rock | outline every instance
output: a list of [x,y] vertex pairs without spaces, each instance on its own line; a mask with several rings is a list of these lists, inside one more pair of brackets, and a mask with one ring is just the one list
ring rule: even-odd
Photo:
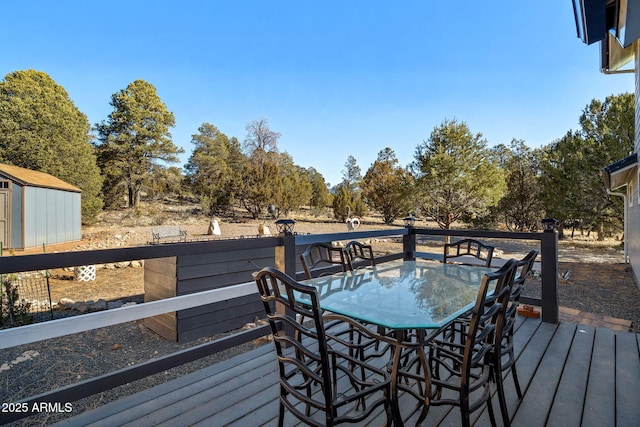
[[100,300],[96,301],[92,308],[93,310],[97,311],[106,310],[107,308],[107,304],[106,300],[102,299],[98,299]]
[[122,301],[118,300],[114,301],[110,301],[108,304],[108,308],[111,309],[119,308],[123,306],[123,305]]
[[130,263],[129,261],[122,261],[124,262],[119,262],[115,263],[115,268],[124,268],[129,267]]
[[72,309],[79,312],[80,313],[85,313],[89,311],[89,306],[84,302],[78,302],[73,304]]
[[63,298],[58,302],[58,306],[63,309],[71,309],[75,303],[75,301],[71,299],[67,298]]
[[142,261],[131,261],[130,266],[130,267],[135,268],[140,268],[144,265]]

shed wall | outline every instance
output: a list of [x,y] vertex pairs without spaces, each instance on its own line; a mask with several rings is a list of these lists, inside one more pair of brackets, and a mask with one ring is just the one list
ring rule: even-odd
[[23,187],[20,185],[13,182],[11,192],[11,209],[10,236],[11,248],[24,248],[23,241],[23,207]]
[[51,244],[77,240],[81,240],[81,208],[80,204],[81,194],[73,192],[36,187],[24,187],[24,232],[25,236],[24,247],[35,247],[44,244]]

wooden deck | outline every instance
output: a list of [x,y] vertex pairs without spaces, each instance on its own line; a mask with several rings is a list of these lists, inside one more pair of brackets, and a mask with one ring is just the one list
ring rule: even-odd
[[[637,426],[640,419],[640,335],[566,322],[556,325],[520,316],[516,335],[517,369],[525,396],[519,403],[511,379],[507,376],[506,387],[509,409],[514,426]],[[273,344],[268,344],[228,360],[66,420],[56,425],[90,426],[147,426],[152,425],[181,426],[186,425],[209,426],[277,426],[278,402],[278,381]],[[459,413],[447,407],[433,407],[423,425],[456,426],[460,424]],[[407,425],[415,425],[415,400],[406,396],[399,402]],[[490,425],[486,410],[475,417],[475,426]],[[379,425],[385,421],[380,417],[362,425]],[[495,395],[493,400],[497,418],[500,423],[499,406]],[[288,418],[284,425],[297,425],[294,419]]]

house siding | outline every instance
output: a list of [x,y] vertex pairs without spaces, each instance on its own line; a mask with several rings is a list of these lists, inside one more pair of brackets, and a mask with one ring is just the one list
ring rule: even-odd
[[[639,195],[640,187],[637,182],[640,181],[640,167],[637,172],[639,175],[633,185],[628,185],[628,197],[629,203],[627,223],[627,236],[626,236],[630,261],[631,265],[633,269],[636,282],[640,284],[640,216]],[[634,146],[636,153],[640,152],[640,41],[636,41],[635,46],[635,136]]]

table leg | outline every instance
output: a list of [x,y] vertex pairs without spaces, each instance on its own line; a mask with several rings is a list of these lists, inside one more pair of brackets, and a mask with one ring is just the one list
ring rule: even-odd
[[391,369],[391,382],[390,386],[391,390],[391,407],[394,418],[394,425],[400,426],[404,426],[399,407],[398,398],[398,377],[400,362],[402,355],[402,347],[400,334],[396,331],[396,338],[398,343],[393,350],[393,361]]
[[[410,341],[405,331],[399,330],[395,332],[396,343],[393,352],[393,360],[391,368],[391,406],[394,414],[395,424],[403,426],[399,406],[399,391],[402,390],[416,398],[422,407],[420,418],[422,421],[426,416],[429,409],[431,388],[428,363],[423,347],[425,340],[424,331],[417,331],[414,340]],[[403,378],[415,381],[417,390],[409,386],[403,386],[402,383]],[[401,363],[404,357],[409,356],[415,350],[416,356],[405,366]]]

